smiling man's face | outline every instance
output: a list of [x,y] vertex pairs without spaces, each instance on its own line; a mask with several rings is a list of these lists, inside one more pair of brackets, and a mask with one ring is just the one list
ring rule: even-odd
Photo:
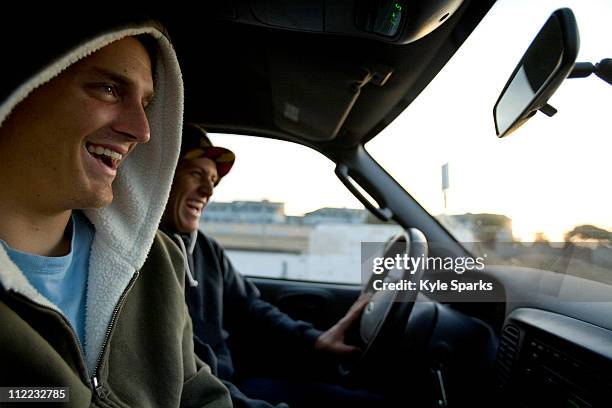
[[150,137],[145,108],[153,96],[153,84],[150,58],[143,45],[136,38],[130,37],[113,43],[75,64],[46,84],[37,89],[16,107],[0,130],[0,152],[3,158],[0,171],[12,177],[13,191],[20,185],[33,194],[37,202],[47,206],[46,210],[59,210],[102,207],[109,204],[113,198],[112,184],[123,161],[138,143],[147,143]]
[[214,161],[205,157],[193,159],[180,161],[176,172],[169,200],[166,209],[163,222],[175,231],[182,233],[190,233],[198,229],[201,215],[203,211],[214,191],[214,186],[218,179],[218,174],[216,165]]

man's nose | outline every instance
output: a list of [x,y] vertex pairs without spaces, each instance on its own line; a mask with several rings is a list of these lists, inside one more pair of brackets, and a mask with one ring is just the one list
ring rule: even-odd
[[200,185],[199,192],[202,196],[208,197],[212,196],[212,195],[214,191],[214,184],[211,180],[205,179],[204,179]]
[[114,130],[130,137],[135,143],[147,143],[150,139],[150,130],[147,116],[146,115],[145,109],[139,100],[134,100],[130,101],[125,101],[120,108],[122,109],[118,119],[114,126]]

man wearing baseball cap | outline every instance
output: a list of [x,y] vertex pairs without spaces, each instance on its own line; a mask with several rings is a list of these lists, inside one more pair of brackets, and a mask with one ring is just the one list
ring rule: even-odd
[[234,369],[231,355],[226,341],[229,336],[248,326],[256,328],[259,334],[280,338],[298,353],[323,351],[330,354],[343,355],[359,352],[358,348],[344,343],[346,330],[359,315],[368,299],[359,299],[341,320],[326,332],[321,332],[308,323],[294,320],[269,303],[259,298],[259,290],[235,269],[219,243],[199,231],[200,218],[218,183],[231,169],[235,160],[235,154],[227,149],[213,145],[202,126],[187,123],[183,131],[183,142],[170,196],[161,224],[161,229],[174,239],[186,260],[186,300],[193,322],[195,350],[199,357],[209,364],[214,372],[228,387],[235,406],[252,407],[271,407],[267,401],[248,399],[233,383]]

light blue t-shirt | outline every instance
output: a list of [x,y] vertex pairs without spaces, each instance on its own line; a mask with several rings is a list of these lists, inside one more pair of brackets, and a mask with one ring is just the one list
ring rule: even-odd
[[64,256],[56,257],[50,257],[35,255],[14,250],[7,245],[4,241],[0,240],[10,258],[20,269],[33,287],[54,304],[62,311],[69,321],[82,344],[84,344],[85,336],[85,309],[86,287],[89,265],[90,250],[95,232],[94,228],[85,215],[78,211],[73,211],[70,224],[71,242],[70,253]]

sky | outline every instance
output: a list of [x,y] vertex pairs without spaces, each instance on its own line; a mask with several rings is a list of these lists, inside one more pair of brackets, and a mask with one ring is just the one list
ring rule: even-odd
[[[566,80],[549,102],[559,112],[551,119],[540,113],[508,137],[499,140],[495,134],[492,110],[501,90],[531,41],[553,10],[568,6],[574,11],[580,32],[581,46],[577,61],[594,63],[604,58],[612,58],[612,0],[557,1],[553,0],[500,0],[435,79],[403,113],[366,146],[371,155],[432,214],[493,213],[508,215],[513,221],[513,233],[518,238],[530,241],[537,232],[543,232],[552,240],[560,240],[564,232],[579,224],[593,224],[612,231],[612,189],[609,180],[612,163],[612,87],[596,77]],[[236,166],[214,194],[217,201],[266,199],[285,202],[287,214],[297,215],[326,206],[361,208],[359,203],[333,175],[334,164],[318,153],[292,143],[224,135],[211,135],[214,143],[233,149],[237,156]],[[448,162],[450,179],[446,210],[441,189],[441,166]]]

